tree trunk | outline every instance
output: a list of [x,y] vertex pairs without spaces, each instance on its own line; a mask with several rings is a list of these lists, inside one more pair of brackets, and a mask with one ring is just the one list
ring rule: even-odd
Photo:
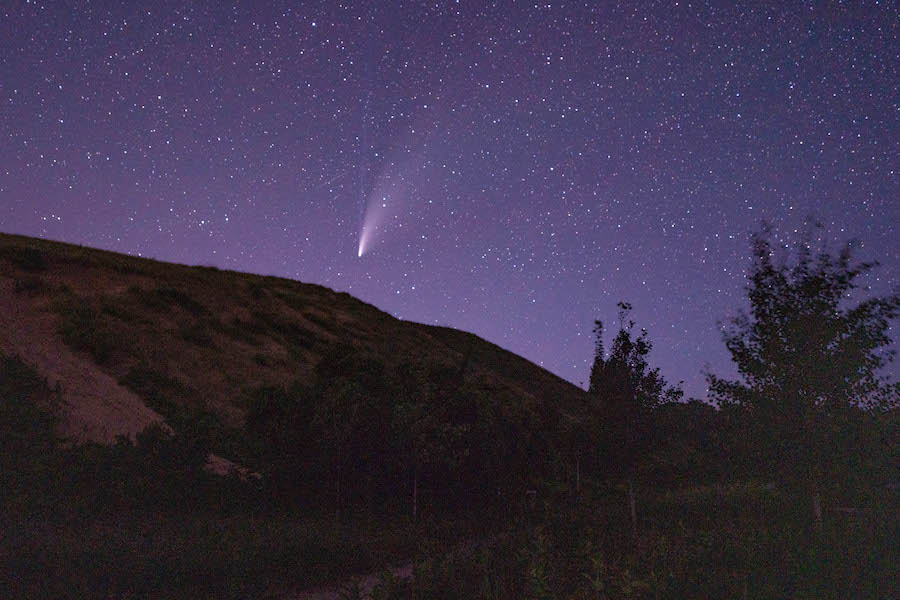
[[340,522],[341,512],[341,464],[342,460],[341,455],[341,446],[338,427],[336,411],[332,407],[332,414],[333,438],[335,445],[333,452],[333,476],[335,483],[335,500],[336,520]]
[[817,533],[822,531],[822,517],[821,496],[819,488],[819,479],[817,476],[819,471],[810,466],[808,473],[808,488],[812,502],[812,506],[815,529]]
[[340,478],[340,473],[338,472],[335,477],[335,500],[336,520],[340,522],[341,511],[340,507],[341,501]]
[[417,486],[418,476],[417,465],[414,464],[413,475],[413,484],[412,507],[412,511],[413,523],[416,523],[417,519]]
[[822,527],[822,518],[821,497],[816,487],[814,487],[812,495],[813,507],[813,512],[815,520],[815,526],[817,531],[821,531]]
[[341,491],[340,486],[340,463],[339,452],[335,450],[333,461],[333,475],[335,498],[335,502],[336,520],[339,521],[340,517]]
[[633,537],[636,538],[638,531],[637,526],[636,505],[633,484],[632,478],[629,475],[628,482],[629,498],[631,515],[633,530]]

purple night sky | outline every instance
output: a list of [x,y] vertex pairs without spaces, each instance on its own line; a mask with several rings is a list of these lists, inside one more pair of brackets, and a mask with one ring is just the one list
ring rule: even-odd
[[900,151],[897,15],[890,2],[753,2],[743,9],[730,2],[320,2],[69,2],[6,0],[0,10],[0,231],[38,236],[178,262],[284,276],[348,292],[400,318],[470,330],[576,383],[587,381],[593,350],[592,321],[602,319],[614,334],[618,300],[634,304],[633,318],[655,344],[650,359],[672,383],[683,379],[686,396],[705,397],[704,364],[723,375],[733,372],[716,323],[743,305],[750,232],[765,217],[788,239],[813,214],[836,243],[855,236],[865,242],[859,256],[883,262],[869,282],[879,294],[889,291],[900,273],[898,158]]

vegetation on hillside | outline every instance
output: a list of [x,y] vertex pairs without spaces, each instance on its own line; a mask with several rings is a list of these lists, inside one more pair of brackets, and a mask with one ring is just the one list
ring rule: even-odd
[[[31,283],[14,289],[57,314],[61,339],[128,387],[165,418],[173,433],[157,425],[112,446],[60,443],[54,407],[65,394],[13,355],[0,357],[0,448],[3,520],[19,526],[0,542],[1,594],[10,597],[266,597],[408,560],[415,564],[412,582],[385,575],[372,598],[890,598],[899,595],[898,387],[880,374],[891,356],[889,327],[900,311],[898,295],[850,302],[859,278],[875,265],[853,262],[852,250],[813,253],[801,238],[794,263],[774,264],[765,229],[756,235],[748,288],[751,312],[733,321],[724,338],[742,377],[738,382],[708,375],[718,407],[683,398],[649,363],[652,342],[629,318],[630,305],[621,302],[620,327],[607,354],[600,321],[589,391],[576,393],[530,363],[461,331],[403,323],[343,295],[291,282],[80,251],[45,250],[42,245],[0,245],[0,259]],[[130,279],[116,290],[79,288],[55,271],[61,261],[74,261]],[[214,476],[204,468],[210,452],[226,456],[260,476]],[[199,290],[224,290],[216,302]]]

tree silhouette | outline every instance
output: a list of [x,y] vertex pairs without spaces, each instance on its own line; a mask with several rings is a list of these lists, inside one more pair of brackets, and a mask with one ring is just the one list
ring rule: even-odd
[[751,314],[740,312],[724,330],[724,340],[743,381],[731,381],[707,373],[711,396],[725,405],[736,405],[751,420],[762,467],[787,479],[789,483],[805,487],[812,500],[815,519],[821,524],[821,486],[823,477],[836,458],[838,450],[834,444],[851,421],[858,421],[858,411],[896,407],[900,388],[878,372],[895,357],[887,330],[900,311],[900,297],[896,293],[887,297],[867,299],[852,307],[848,305],[855,290],[862,289],[858,279],[878,265],[874,262],[854,262],[852,241],[835,255],[825,247],[813,254],[808,230],[793,247],[797,258],[792,265],[775,263],[771,229],[765,222],[761,230],[752,234],[753,261],[747,287]]
[[54,412],[59,403],[60,394],[49,389],[46,382],[17,356],[9,357],[0,352],[0,506],[20,495],[25,496],[47,486],[41,484],[54,463],[57,443],[56,428],[59,422]]
[[593,400],[591,410],[591,430],[596,437],[596,443],[600,450],[601,467],[627,480],[633,532],[637,534],[637,518],[634,491],[634,481],[638,466],[650,451],[651,412],[662,402],[679,400],[683,394],[679,387],[668,387],[658,368],[650,368],[646,358],[653,347],[644,329],[633,339],[632,334],[635,323],[627,318],[632,308],[629,303],[619,302],[620,328],[608,357],[604,357],[603,326],[601,321],[595,321],[595,356],[590,376],[589,393]]
[[458,473],[461,462],[468,449],[466,445],[469,426],[454,419],[451,413],[454,399],[450,394],[458,373],[456,369],[440,364],[418,364],[407,361],[398,366],[397,386],[393,418],[393,434],[401,461],[405,463],[410,473],[411,511],[413,522],[418,519],[421,490],[425,474],[440,473],[444,490],[450,473]]
[[318,392],[312,423],[316,430],[322,453],[332,463],[329,477],[333,489],[336,514],[340,517],[342,509],[354,492],[361,493],[368,499],[372,500],[372,489],[383,470],[384,457],[388,452],[388,441],[391,415],[392,383],[383,362],[376,357],[358,353],[343,345],[337,345],[323,357],[316,370],[316,377]]

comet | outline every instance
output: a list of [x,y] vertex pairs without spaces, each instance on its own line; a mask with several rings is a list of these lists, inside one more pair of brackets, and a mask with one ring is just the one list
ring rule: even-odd
[[406,185],[400,182],[400,178],[392,178],[388,176],[380,177],[368,199],[360,231],[358,249],[358,259],[369,251],[376,241],[382,236],[390,219],[397,216],[399,206],[406,194]]
[[390,161],[384,165],[367,198],[360,228],[358,251],[358,258],[364,256],[379,241],[383,239],[392,226],[399,226],[399,221],[413,196],[422,195],[421,183],[430,179],[426,158],[425,144],[423,140],[414,150],[403,152],[401,157]]
[[358,255],[360,259],[366,251],[366,243],[368,239],[367,231],[364,224],[359,240]]

